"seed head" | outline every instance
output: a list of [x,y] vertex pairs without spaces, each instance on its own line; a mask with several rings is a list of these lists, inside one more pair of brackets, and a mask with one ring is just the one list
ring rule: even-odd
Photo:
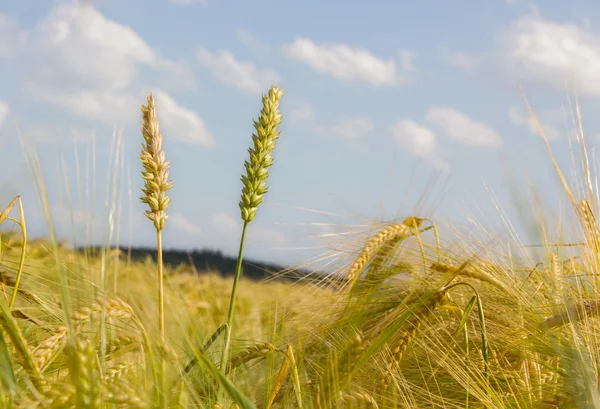
[[272,153],[280,133],[277,129],[282,120],[282,115],[279,109],[279,101],[284,92],[273,85],[268,94],[263,95],[262,100],[263,106],[259,119],[254,121],[254,125],[256,133],[252,135],[253,147],[248,150],[249,154],[249,160],[245,161],[246,175],[242,175],[241,179],[243,184],[242,196],[239,204],[242,220],[248,223],[254,219],[258,207],[262,201],[264,195],[268,190],[266,180],[269,174],[268,169],[273,163]]
[[162,148],[162,136],[159,130],[159,123],[156,117],[154,101],[152,94],[147,96],[147,106],[142,105],[142,135],[144,139],[144,143],[140,151],[141,155],[140,158],[143,166],[142,177],[144,181],[143,195],[140,198],[142,202],[148,204],[150,210],[145,212],[146,217],[153,221],[156,229],[160,232],[164,227],[167,218],[166,209],[170,203],[170,199],[165,192],[174,186],[168,177],[169,162],[165,160],[165,154]]

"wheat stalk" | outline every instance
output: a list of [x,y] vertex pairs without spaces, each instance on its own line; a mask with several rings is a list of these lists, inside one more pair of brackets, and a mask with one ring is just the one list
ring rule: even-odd
[[149,206],[150,210],[145,212],[146,217],[153,221],[157,236],[157,252],[159,321],[159,330],[161,337],[161,342],[164,343],[164,300],[163,277],[162,248],[162,237],[161,233],[164,228],[167,217],[166,210],[170,203],[170,199],[165,192],[174,186],[168,178],[169,163],[165,158],[165,153],[162,147],[162,136],[159,130],[159,123],[155,111],[154,99],[151,93],[147,98],[147,106],[142,105],[142,135],[145,142],[142,146],[140,158],[144,169],[142,175],[144,182],[143,194],[140,199]]
[[241,273],[244,245],[247,228],[248,224],[254,219],[258,206],[262,203],[264,196],[268,190],[266,183],[269,173],[269,169],[272,165],[274,160],[272,154],[280,134],[278,128],[282,120],[282,115],[279,109],[279,101],[284,92],[273,85],[268,93],[262,97],[262,109],[258,119],[253,122],[256,133],[252,135],[253,147],[249,148],[249,160],[245,161],[246,175],[241,176],[242,186],[242,193],[239,205],[243,225],[236,268],[229,306],[225,341],[221,361],[223,363],[227,362],[230,345],[236,294]]

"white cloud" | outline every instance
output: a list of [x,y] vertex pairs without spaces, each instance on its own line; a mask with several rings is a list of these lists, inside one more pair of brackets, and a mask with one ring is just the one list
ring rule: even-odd
[[5,120],[8,115],[10,108],[8,104],[4,102],[0,101],[0,129],[4,123]]
[[454,109],[434,107],[427,112],[426,118],[428,122],[438,127],[441,133],[450,139],[465,145],[470,146],[493,149],[501,147],[503,143],[499,135],[493,130],[481,122],[474,121],[464,114]]
[[[330,75],[340,80],[360,82],[376,85],[394,85],[407,82],[407,78],[402,78],[397,71],[397,62],[392,59],[384,60],[377,57],[367,50],[360,48],[353,48],[344,44],[326,44],[318,45],[309,39],[299,37],[291,44],[285,47],[285,52],[290,58],[305,64],[318,72]],[[404,68],[413,68],[412,61],[414,54],[405,52],[400,55],[400,65]]]
[[89,3],[58,3],[46,18],[33,29],[20,55],[24,59],[18,63],[24,67],[25,87],[33,98],[54,104],[84,117],[105,122],[124,121],[137,121],[139,101],[136,94],[143,84],[140,80],[142,68],[150,69],[152,73],[164,73],[190,83],[191,75],[184,65],[162,57],[131,28],[105,17]]
[[[509,110],[509,118],[512,124],[522,127],[525,126],[532,134],[539,135],[539,131],[537,126],[534,120],[527,113],[523,113],[522,111],[515,107],[511,107]],[[554,127],[550,125],[542,123],[541,125],[545,135],[548,139],[553,140],[558,139],[560,135],[559,131]]]
[[178,230],[193,236],[198,236],[202,234],[202,229],[182,214],[180,213],[174,213],[168,216],[167,224],[169,224],[173,229]]
[[346,117],[340,119],[337,123],[330,125],[322,125],[317,128],[318,132],[325,135],[343,138],[345,139],[354,140],[358,139],[367,134],[373,130],[373,125],[368,118],[360,117]]
[[232,53],[225,51],[212,52],[201,48],[196,54],[200,63],[204,67],[221,82],[227,85],[233,86],[243,90],[255,93],[265,92],[271,85],[278,83],[280,79],[275,72],[269,69],[258,69],[252,62],[244,62],[236,60]]
[[308,104],[305,104],[292,108],[286,116],[287,121],[290,123],[295,123],[311,121],[315,118],[315,113],[312,107]]
[[404,119],[399,121],[393,126],[392,131],[393,138],[397,141],[400,146],[406,149],[413,155],[426,160],[436,167],[444,170],[448,170],[449,166],[441,157],[440,150],[438,145],[436,136],[433,131],[411,120]]
[[245,30],[240,30],[237,34],[237,38],[240,42],[253,51],[260,54],[265,54],[269,52],[271,47],[263,42],[259,39]]
[[580,93],[595,96],[600,95],[600,43],[600,37],[588,30],[573,23],[560,23],[533,16],[521,18],[516,21],[499,37],[500,57],[506,62],[508,71],[520,80],[564,91],[564,83],[574,79]]
[[117,122],[128,122],[137,121],[139,118],[138,112],[139,100],[129,93],[125,92],[94,90],[83,89],[71,91],[63,90],[57,87],[49,87],[42,84],[30,83],[24,87],[33,97],[38,100],[54,104],[78,115],[86,118],[110,124]]
[[35,31],[33,41],[34,51],[38,52],[38,58],[44,58],[43,80],[58,81],[66,80],[70,83],[74,82],[78,85],[94,85],[97,89],[110,90],[121,90],[131,83],[138,75],[138,66],[172,69],[172,63],[163,59],[131,28],[106,18],[92,6],[86,3],[78,4],[59,4]]
[[197,116],[194,112],[177,104],[170,95],[161,90],[154,91],[157,110],[157,115],[166,136],[166,137],[196,145],[211,146],[215,145],[215,139],[206,126],[203,120]]

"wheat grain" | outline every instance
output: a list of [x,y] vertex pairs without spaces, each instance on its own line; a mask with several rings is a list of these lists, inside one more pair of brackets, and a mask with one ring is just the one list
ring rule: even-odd
[[577,207],[577,212],[581,219],[581,223],[588,243],[587,244],[594,249],[596,253],[600,250],[599,235],[599,231],[597,222],[593,211],[588,201],[584,199],[581,199]]
[[238,353],[230,358],[227,365],[226,369],[226,373],[229,373],[234,370],[238,367],[252,360],[265,357],[277,349],[275,347],[273,344],[267,342],[265,343],[258,343],[243,350]]
[[62,326],[55,330],[54,334],[45,340],[36,347],[33,352],[33,358],[38,369],[42,372],[45,368],[62,349],[66,343],[68,331],[66,327]]
[[336,407],[344,407],[350,409],[377,409],[378,406],[374,398],[366,392],[355,391],[353,392],[340,392],[340,400],[342,404]]

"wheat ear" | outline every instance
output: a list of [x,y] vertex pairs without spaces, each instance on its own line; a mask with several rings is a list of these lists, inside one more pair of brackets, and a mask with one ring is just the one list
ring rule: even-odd
[[[164,298],[162,244],[162,233],[167,218],[166,209],[170,203],[170,199],[165,192],[174,186],[168,178],[169,163],[165,158],[165,154],[162,148],[162,136],[159,130],[159,123],[156,116],[154,99],[151,93],[147,98],[147,105],[141,107],[142,117],[142,134],[144,141],[140,153],[140,157],[143,167],[142,176],[144,180],[143,194],[140,199],[149,206],[150,210],[145,212],[146,217],[153,221],[156,232],[157,244],[158,317],[158,323],[161,346],[165,347]],[[157,391],[162,391],[164,386],[165,361],[164,358],[161,362],[160,375],[157,381],[161,384]],[[163,395],[159,394],[159,398],[161,401]]]
[[159,123],[155,111],[154,99],[151,93],[147,98],[147,106],[142,105],[142,135],[145,141],[142,146],[140,158],[144,169],[142,175],[144,182],[143,194],[140,199],[149,206],[150,210],[145,212],[146,217],[153,221],[157,234],[157,255],[159,310],[159,329],[162,343],[164,343],[164,301],[163,278],[162,247],[162,232],[167,218],[166,211],[171,199],[166,195],[166,191],[172,188],[173,184],[168,178],[169,162],[165,160],[165,153],[162,147],[162,136],[159,130]]
[[242,186],[242,193],[239,205],[243,225],[235,274],[229,306],[225,342],[221,362],[227,362],[231,336],[236,293],[241,273],[245,237],[248,224],[254,219],[258,206],[262,203],[264,196],[268,190],[266,183],[269,173],[269,169],[272,165],[274,160],[272,154],[280,134],[278,128],[282,120],[282,115],[279,109],[279,101],[284,92],[273,85],[268,93],[262,97],[262,109],[258,119],[253,122],[256,133],[252,135],[253,147],[248,149],[249,159],[245,161],[246,175],[241,176]]
[[99,371],[96,365],[97,356],[94,344],[90,342],[81,336],[77,336],[71,349],[71,380],[76,389],[76,407],[84,409],[95,409],[101,407],[101,398],[99,381],[100,381]]

